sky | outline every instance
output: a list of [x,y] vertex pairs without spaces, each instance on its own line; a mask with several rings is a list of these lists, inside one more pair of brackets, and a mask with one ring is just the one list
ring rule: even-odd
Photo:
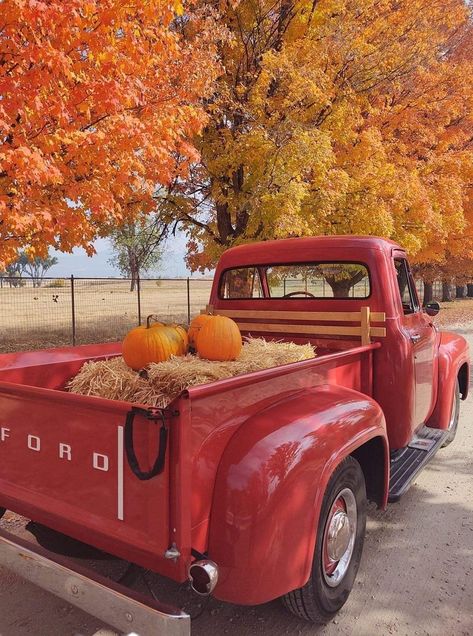
[[[108,239],[99,239],[94,244],[97,253],[92,257],[88,257],[84,250],[80,248],[74,249],[71,254],[54,251],[50,251],[51,256],[55,256],[59,263],[46,272],[48,277],[61,277],[73,275],[77,277],[106,277],[120,276],[120,272],[108,262],[112,255],[111,245]],[[170,237],[166,244],[163,260],[156,270],[147,275],[151,277],[184,277],[191,276],[191,272],[186,267],[184,260],[186,249],[186,237],[184,233],[178,231],[175,236]],[[196,273],[194,277],[203,276]]]

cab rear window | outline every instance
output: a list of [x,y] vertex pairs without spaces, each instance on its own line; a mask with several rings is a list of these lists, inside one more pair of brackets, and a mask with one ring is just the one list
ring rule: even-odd
[[219,291],[220,299],[251,299],[272,298],[276,299],[327,298],[345,299],[356,298],[368,298],[371,292],[369,272],[366,266],[359,263],[343,262],[314,263],[253,266],[225,270],[221,277]]

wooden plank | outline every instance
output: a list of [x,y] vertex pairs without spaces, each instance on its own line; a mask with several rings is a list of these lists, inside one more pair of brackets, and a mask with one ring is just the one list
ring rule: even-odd
[[316,321],[314,320],[341,322],[347,321],[356,322],[360,322],[361,316],[360,312],[313,312],[281,311],[259,310],[222,310],[218,309],[217,312],[221,315],[236,319],[241,318],[255,319],[286,320],[297,320]]
[[319,335],[347,335],[361,337],[361,327],[342,326],[332,325],[303,325],[285,324],[251,323],[237,322],[241,331],[249,332],[285,333],[296,334]]
[[370,336],[370,307],[361,307],[361,337],[362,345],[367,345],[371,343]]
[[380,337],[386,337],[386,328],[384,327],[371,327],[370,331],[371,335],[371,336]]
[[[334,325],[314,325],[274,324],[237,322],[241,331],[246,332],[286,333],[291,334],[322,335],[345,335],[361,337],[362,334],[361,327],[342,326]],[[372,336],[381,337],[386,337],[386,329],[383,327],[371,327],[370,331]]]
[[[346,322],[361,322],[361,312],[314,312],[255,310],[216,309],[216,314],[227,316],[234,319],[243,318],[255,319],[294,320]],[[372,312],[369,319],[373,322],[385,322],[385,312]],[[202,310],[201,313],[206,313],[213,310],[213,306],[207,306],[207,310]]]

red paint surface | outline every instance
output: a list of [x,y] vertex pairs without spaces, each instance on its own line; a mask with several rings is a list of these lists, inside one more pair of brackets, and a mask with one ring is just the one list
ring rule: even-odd
[[468,393],[469,379],[469,361],[468,350],[465,346],[465,341],[461,336],[452,333],[444,332],[440,334],[438,377],[437,383],[438,387],[438,398],[433,412],[427,424],[435,428],[446,429],[450,422],[455,386],[459,369],[466,364],[468,370],[468,374],[466,380],[466,393],[462,394],[462,399],[466,399]]
[[282,404],[273,405],[239,428],[228,444],[219,466],[213,501],[208,552],[221,568],[221,582],[214,592],[218,598],[240,604],[257,604],[279,596],[304,584],[310,573],[320,507],[330,475],[342,459],[367,440],[379,436],[384,439],[384,419],[378,405],[369,398],[349,389],[333,386],[323,386],[292,397]]
[[[374,436],[383,439],[384,483],[388,483],[388,448],[404,447],[427,417],[431,426],[445,427],[459,367],[469,361],[464,339],[447,333],[439,336],[423,313],[403,316],[393,264],[394,243],[373,238],[334,237],[313,239],[296,239],[237,247],[224,254],[218,267],[210,301],[217,310],[223,308],[317,311],[358,311],[363,305],[386,314],[387,337],[365,348],[349,338],[315,338],[310,341],[318,347],[318,358],[189,389],[171,407],[180,413],[169,422],[169,442],[165,472],[148,482],[137,481],[124,460],[124,520],[117,519],[117,433],[131,404],[69,394],[62,390],[84,361],[119,355],[120,344],[107,344],[0,356],[0,427],[10,428],[10,437],[0,444],[0,504],[69,535],[178,580],[184,580],[192,548],[207,554],[220,565],[221,578],[215,594],[220,598],[239,603],[260,603],[304,584],[309,576],[319,511],[326,485],[338,462]],[[229,266],[335,260],[364,263],[370,271],[372,293],[370,299],[324,300],[306,299],[219,300],[217,291],[220,273]],[[143,469],[149,468],[156,454],[156,424],[139,417],[136,424],[136,445]],[[109,472],[94,470],[91,457],[94,451],[110,457]],[[182,556],[175,562],[164,559],[164,551],[175,542]],[[58,458],[58,443],[72,445],[71,462]],[[41,453],[27,448],[27,434],[41,437]],[[411,331],[422,332],[422,338],[415,347],[410,340]],[[277,339],[286,337],[283,333],[267,335]],[[307,338],[288,338],[305,343]]]

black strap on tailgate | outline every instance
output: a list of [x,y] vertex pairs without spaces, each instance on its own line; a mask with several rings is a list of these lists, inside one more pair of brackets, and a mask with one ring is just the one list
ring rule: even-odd
[[[143,481],[151,479],[162,472],[164,468],[168,431],[165,425],[165,416],[163,410],[159,409],[143,409],[138,407],[134,407],[127,413],[124,433],[125,439],[125,450],[129,466],[137,478]],[[159,432],[159,441],[156,459],[151,470],[145,472],[141,470],[134,448],[133,435],[134,417],[139,414],[148,420],[162,422]]]

